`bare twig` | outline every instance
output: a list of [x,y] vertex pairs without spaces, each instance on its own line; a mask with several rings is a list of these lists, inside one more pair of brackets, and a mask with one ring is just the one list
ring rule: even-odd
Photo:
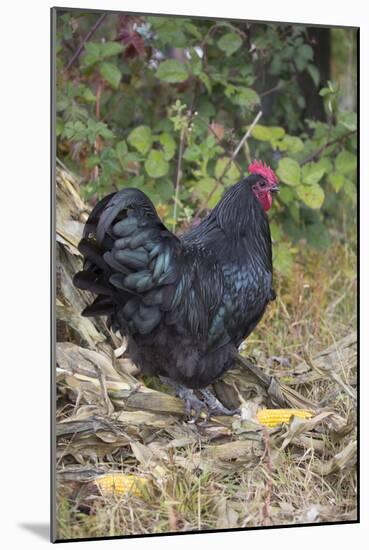
[[283,89],[294,80],[292,78],[287,81],[283,82],[279,81],[275,86],[259,94],[261,96],[259,97],[264,97],[272,93],[279,91]]
[[[245,142],[250,136],[253,129],[261,117],[262,115],[262,111],[259,111],[251,125],[249,127],[246,133],[239,143],[232,156],[230,162],[232,162]],[[228,165],[225,170],[226,171],[228,167]]]
[[209,28],[202,41],[200,45],[200,46],[203,50],[205,46],[208,39],[211,35],[218,27],[218,23],[215,23]]
[[238,34],[244,39],[248,36],[240,29],[230,24],[226,23],[226,24],[222,22],[222,23],[217,22],[210,26],[210,27],[206,33],[200,45],[200,48],[204,50],[204,49],[207,44],[208,39],[210,38],[213,33],[225,26],[232,28],[233,31]]
[[[211,191],[208,196],[205,204],[207,204],[217,189],[218,189],[222,182],[222,180],[241,148],[250,136],[253,129],[259,120],[262,115],[262,111],[259,111],[252,123],[248,128],[242,139],[241,139],[236,148],[229,159],[221,174],[217,180],[216,183]],[[203,205],[196,211],[195,217],[199,216],[205,209],[205,205]]]
[[229,23],[221,22],[223,23],[217,22],[211,26],[208,30],[200,44],[200,48],[202,49],[203,53],[203,58],[204,66],[208,66],[208,53],[207,48],[208,44],[207,43],[209,39],[214,34],[220,29],[225,26],[232,29],[232,31],[236,33],[241,36],[243,40],[247,39],[247,35],[240,29],[236,27]]
[[100,26],[103,22],[107,15],[106,13],[103,13],[96,22],[90,30],[82,41],[80,45],[66,66],[63,72],[66,72],[74,63],[79,57],[81,54],[84,48],[86,43],[92,36]]
[[304,159],[300,164],[302,166],[307,163],[313,160],[317,157],[319,157],[324,150],[334,144],[345,140],[357,132],[356,128],[355,130],[350,131],[343,135],[328,142],[315,151],[313,152]]

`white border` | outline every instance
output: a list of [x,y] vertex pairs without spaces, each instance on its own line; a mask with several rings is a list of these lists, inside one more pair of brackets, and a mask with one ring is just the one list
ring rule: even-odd
[[[46,539],[34,533],[35,529],[44,532],[49,519],[49,200],[49,57],[50,1],[40,0],[36,2],[8,2],[1,10],[1,111],[2,164],[0,189],[1,197],[1,311],[1,404],[4,412],[1,416],[1,520],[2,528],[0,536],[4,547],[26,547],[31,550],[47,543]],[[368,493],[368,388],[368,340],[363,333],[368,319],[368,266],[364,250],[368,227],[368,218],[363,212],[361,232],[362,249],[362,315],[361,398],[362,436],[361,525],[353,525],[256,531],[109,541],[102,542],[110,548],[159,548],[168,549],[206,546],[231,545],[234,550],[245,546],[263,548],[291,548],[293,544],[301,550],[331,546],[336,550],[345,549],[351,544],[360,549],[369,534]],[[69,7],[141,11],[281,21],[361,26],[361,120],[361,151],[369,151],[368,75],[369,21],[364,1],[334,2],[288,0],[247,2],[229,1],[217,4],[213,2],[188,0],[184,3],[162,0],[151,1],[69,0],[64,3]],[[361,202],[363,210],[368,203],[368,154],[361,157]],[[90,543],[95,548],[101,545],[101,541]]]

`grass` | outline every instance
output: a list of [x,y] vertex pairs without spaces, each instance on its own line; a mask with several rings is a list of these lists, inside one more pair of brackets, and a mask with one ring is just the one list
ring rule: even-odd
[[[355,428],[337,440],[317,428],[318,445],[307,433],[304,445],[289,445],[284,449],[265,427],[258,439],[251,441],[248,451],[225,460],[211,454],[213,448],[229,442],[246,441],[242,433],[219,432],[213,440],[210,432],[204,433],[201,427],[186,424],[180,419],[167,428],[152,430],[144,426],[135,432],[135,440],[153,453],[147,460],[127,447],[117,449],[109,456],[95,457],[81,453],[79,464],[70,455],[61,459],[57,468],[62,473],[73,467],[123,471],[138,474],[150,479],[150,483],[142,496],[104,497],[81,489],[91,486],[91,482],[69,482],[59,478],[58,488],[57,523],[58,539],[188,531],[268,525],[281,525],[356,520],[356,484],[355,465],[353,459],[336,471],[323,475],[324,467],[355,438]],[[306,249],[302,251],[290,276],[276,279],[278,298],[269,309],[262,322],[246,343],[245,353],[254,356],[259,366],[281,379],[294,382],[295,367],[338,341],[356,328],[355,254],[347,245],[335,244],[323,254]],[[346,422],[355,426],[356,404],[353,400],[330,375],[294,388],[318,402],[328,398],[329,404],[342,415]],[[334,366],[343,382],[352,388],[356,378],[356,361],[342,360],[342,364]],[[67,401],[75,407],[76,393],[68,392]],[[66,418],[70,413],[64,396],[62,402]]]

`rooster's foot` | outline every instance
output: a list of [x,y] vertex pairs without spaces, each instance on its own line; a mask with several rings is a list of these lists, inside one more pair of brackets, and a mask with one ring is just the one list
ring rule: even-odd
[[232,416],[240,412],[239,409],[229,409],[224,406],[215,396],[209,389],[201,389],[200,392],[203,397],[205,403],[206,403],[208,410],[208,417],[215,415],[221,415]]
[[184,408],[185,416],[192,422],[196,422],[203,410],[208,416],[208,409],[206,404],[196,396],[193,390],[181,385],[166,377],[160,376],[160,379],[165,383],[172,387],[175,391],[177,397],[183,399],[184,403]]
[[232,416],[240,412],[239,409],[229,409],[224,406],[209,389],[201,389],[197,390],[202,396],[203,400],[199,399],[195,394],[193,390],[175,382],[167,377],[160,376],[160,379],[165,383],[175,389],[176,396],[184,400],[184,404],[185,416],[192,422],[196,422],[199,418],[202,412],[206,414],[205,423],[213,416],[221,415]]
[[185,415],[191,422],[195,423],[199,419],[201,412],[205,412],[207,418],[208,416],[208,409],[205,403],[196,396],[192,389],[181,387],[177,395],[184,400]]

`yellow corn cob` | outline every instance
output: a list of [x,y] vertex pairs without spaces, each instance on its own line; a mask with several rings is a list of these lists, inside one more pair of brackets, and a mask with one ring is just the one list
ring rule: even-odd
[[113,474],[108,474],[100,476],[94,480],[101,492],[103,496],[115,496],[120,497],[130,493],[136,496],[142,496],[142,485],[146,484],[148,480],[131,474],[115,473]]
[[303,409],[290,409],[260,409],[256,415],[258,420],[260,424],[270,427],[274,427],[282,423],[289,423],[293,415],[303,419],[311,418],[314,415],[311,411]]

